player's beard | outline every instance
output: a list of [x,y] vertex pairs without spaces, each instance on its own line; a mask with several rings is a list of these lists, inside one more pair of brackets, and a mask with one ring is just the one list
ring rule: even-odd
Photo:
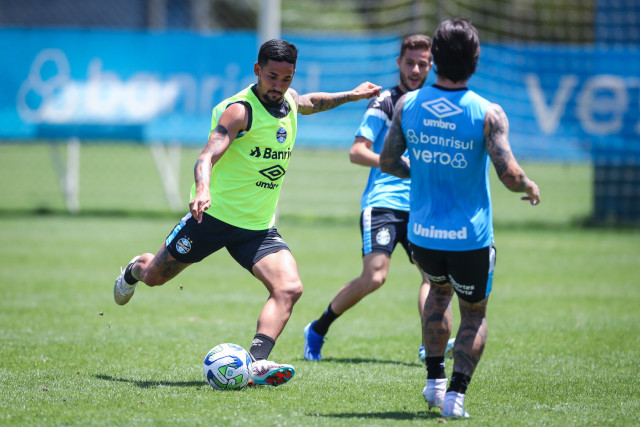
[[400,80],[407,90],[410,91],[416,90],[422,88],[426,80],[426,76],[422,79],[418,86],[414,87],[412,87],[409,83],[408,79],[401,73],[400,74]]
[[[262,94],[263,102],[269,107],[277,107],[281,106],[284,100],[284,94],[280,92],[275,90],[271,91],[268,90]],[[258,79],[258,90],[260,90],[262,83],[261,79]],[[277,96],[278,98],[274,100],[272,96]]]
[[[272,91],[274,92],[266,92],[268,93],[264,96],[265,100],[265,103],[270,107],[278,107],[282,105],[284,98],[284,94],[280,93],[282,92]],[[274,100],[274,99],[269,97],[268,95],[276,96],[279,97]]]

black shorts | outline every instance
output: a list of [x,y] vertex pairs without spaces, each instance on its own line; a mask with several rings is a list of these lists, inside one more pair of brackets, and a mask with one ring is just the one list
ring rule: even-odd
[[264,230],[250,230],[236,227],[215,218],[208,214],[203,214],[203,219],[200,224],[189,213],[176,225],[165,241],[168,252],[179,261],[185,263],[195,263],[224,247],[237,262],[250,272],[252,272],[252,268],[259,260],[272,253],[289,249],[275,227]]
[[380,252],[388,254],[390,257],[398,242],[402,245],[411,261],[411,256],[407,234],[407,228],[409,213],[405,211],[374,207],[363,210],[361,214],[360,223],[363,244],[362,249],[363,256],[373,252]]
[[447,251],[426,249],[412,244],[411,247],[413,256],[419,266],[432,283],[439,284],[451,283],[456,293],[460,299],[472,303],[479,302],[490,294],[492,287],[493,275],[496,259],[496,250],[494,245],[476,250],[466,251]]

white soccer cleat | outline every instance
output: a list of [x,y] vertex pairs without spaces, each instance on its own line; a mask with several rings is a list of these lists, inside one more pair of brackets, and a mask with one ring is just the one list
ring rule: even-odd
[[264,360],[259,360],[252,363],[251,380],[252,385],[266,385],[279,386],[290,380],[295,375],[295,370],[293,366],[288,364],[279,364],[272,361]]
[[456,392],[452,391],[446,393],[443,404],[442,411],[442,416],[446,418],[469,418],[470,416],[464,409],[464,404],[465,394],[460,394]]
[[[115,302],[119,305],[124,305],[129,302],[133,295],[135,290],[136,284],[130,285],[124,280],[124,272],[126,269],[125,267],[124,271],[121,267],[121,272],[115,282],[114,287],[114,298]],[[138,260],[139,256],[135,256],[126,267],[134,263]]]
[[422,393],[425,400],[428,404],[428,409],[430,410],[435,407],[442,409],[446,391],[447,382],[447,378],[443,378],[439,379],[426,379],[426,385],[424,388]]

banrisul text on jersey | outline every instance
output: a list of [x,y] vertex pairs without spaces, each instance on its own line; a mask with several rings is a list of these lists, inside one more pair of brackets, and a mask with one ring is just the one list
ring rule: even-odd
[[[247,88],[216,106],[213,111],[211,129],[215,128],[222,113],[231,103],[242,102],[250,109],[250,124],[247,130],[238,134],[225,153],[214,166],[210,185],[211,199],[211,207],[205,212],[220,220],[237,227],[253,230],[267,229],[274,224],[274,215],[283,180],[290,160],[297,129],[297,106],[288,90],[284,98],[286,113],[279,118],[271,114],[259,100],[251,87]],[[195,197],[195,185],[190,196]]]
[[447,90],[432,86],[407,94],[402,114],[402,125],[411,164],[411,213],[409,223],[409,240],[419,246],[430,249],[459,251],[477,249],[489,246],[493,241],[493,233],[490,190],[488,172],[490,161],[484,142],[484,118],[490,103],[469,89]]

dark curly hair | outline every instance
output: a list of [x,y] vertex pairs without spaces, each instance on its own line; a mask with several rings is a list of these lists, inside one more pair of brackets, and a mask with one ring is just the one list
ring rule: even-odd
[[432,53],[437,75],[448,79],[454,82],[459,82],[468,80],[475,72],[480,53],[479,37],[476,29],[469,21],[462,19],[449,19],[440,23],[435,32],[433,39],[431,50]]
[[298,54],[298,50],[295,45],[284,40],[273,39],[264,43],[260,48],[258,56],[258,62],[262,67],[266,66],[269,60],[280,62],[286,62],[292,64],[295,69]]

